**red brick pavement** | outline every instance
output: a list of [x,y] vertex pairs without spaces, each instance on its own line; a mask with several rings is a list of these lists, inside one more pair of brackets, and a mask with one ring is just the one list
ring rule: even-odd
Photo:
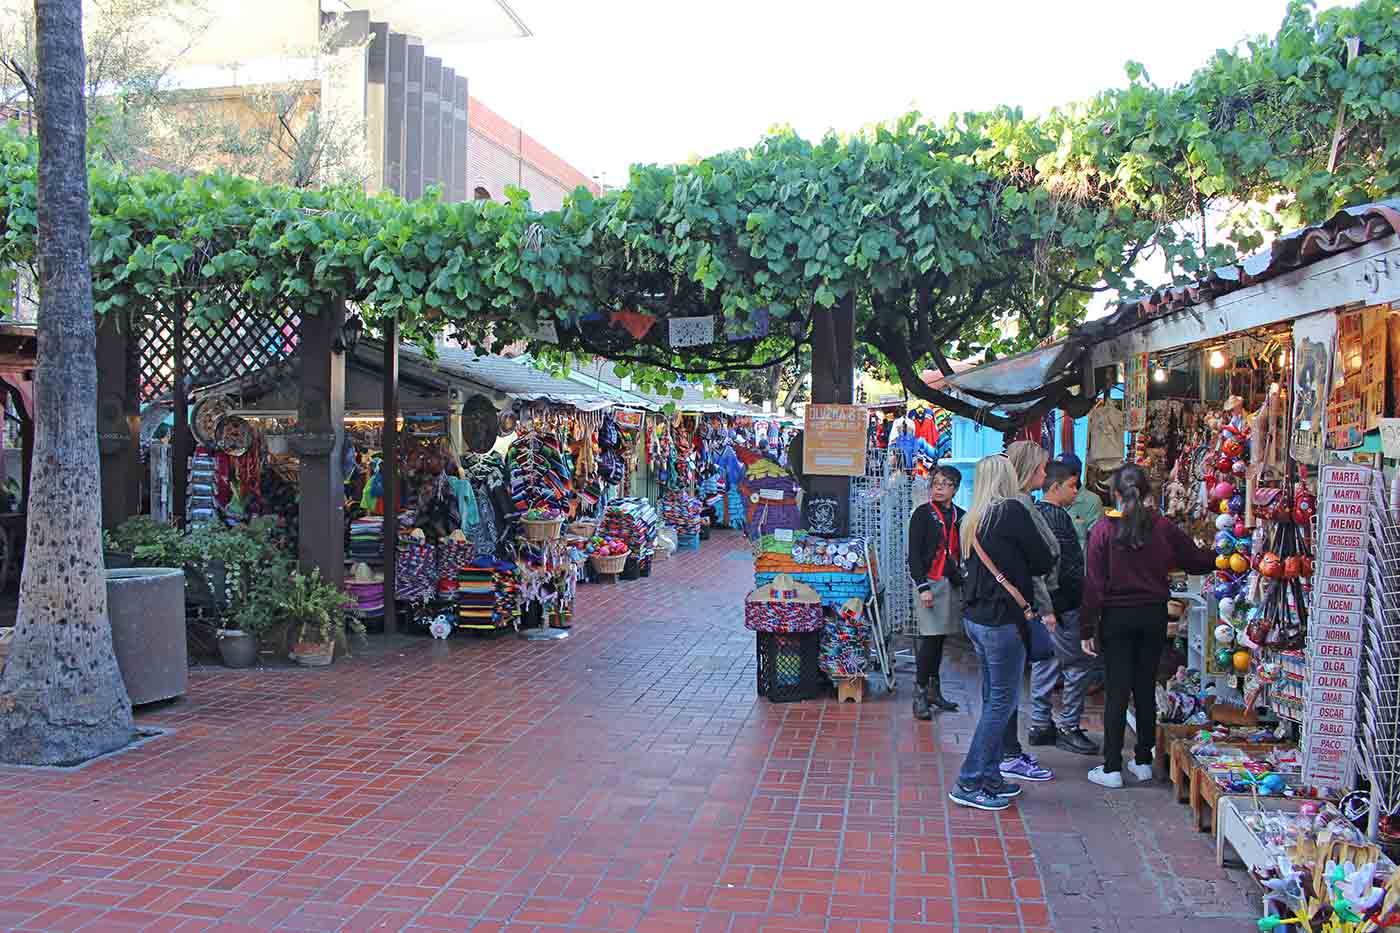
[[[1114,930],[1122,898],[1137,898],[1125,918],[1174,902],[1142,879],[1178,857],[1209,864],[1204,838],[1190,836],[1190,852],[1123,851],[1124,804],[1084,792],[1065,796],[1079,778],[1031,789],[1022,808],[994,816],[949,807],[945,795],[972,720],[966,713],[916,725],[904,698],[841,706],[831,700],[774,706],[754,696],[753,636],[740,626],[737,603],[751,584],[751,566],[738,536],[719,533],[698,552],[682,552],[644,581],[581,588],[573,638],[555,643],[455,638],[444,644],[415,639],[324,670],[202,671],[193,675],[188,700],[139,717],[174,733],[70,773],[0,768],[0,924],[6,930],[478,930],[487,933],[580,930],[685,933],[951,931]],[[1133,793],[1185,824],[1161,791]]]

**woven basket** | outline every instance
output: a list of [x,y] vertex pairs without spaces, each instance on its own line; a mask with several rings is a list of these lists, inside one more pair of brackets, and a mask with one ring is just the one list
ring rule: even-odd
[[563,518],[548,520],[536,520],[522,519],[522,525],[524,529],[524,535],[527,540],[535,542],[542,542],[558,539],[560,535]]
[[624,554],[612,556],[594,555],[589,558],[595,572],[602,574],[620,574],[625,567],[629,554]]
[[573,523],[569,527],[569,533],[575,536],[585,538],[591,538],[594,536],[597,526],[595,522],[585,521],[581,521]]

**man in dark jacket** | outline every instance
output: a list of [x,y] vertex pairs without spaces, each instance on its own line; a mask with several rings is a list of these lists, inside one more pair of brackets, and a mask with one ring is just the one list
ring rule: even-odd
[[[1053,745],[1067,751],[1087,755],[1098,755],[1099,747],[1080,726],[1086,692],[1093,675],[1093,660],[1082,650],[1079,615],[1085,572],[1085,559],[1068,506],[1074,502],[1079,490],[1080,479],[1077,471],[1062,459],[1048,464],[1043,496],[1037,506],[1059,543],[1058,587],[1051,595],[1057,623],[1052,633],[1057,655],[1052,659],[1032,666],[1031,709],[1029,745]],[[1062,679],[1064,683],[1059,717],[1053,715],[1053,692]]]

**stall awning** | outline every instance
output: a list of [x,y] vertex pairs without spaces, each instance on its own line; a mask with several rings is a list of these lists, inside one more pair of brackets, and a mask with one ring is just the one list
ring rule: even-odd
[[586,411],[602,410],[616,404],[613,399],[566,378],[556,378],[541,370],[511,358],[475,354],[470,351],[458,349],[439,349],[435,360],[409,347],[403,347],[400,354],[401,363],[408,363],[428,371],[437,372],[450,379],[457,379],[493,393],[500,393],[513,400],[567,405]]

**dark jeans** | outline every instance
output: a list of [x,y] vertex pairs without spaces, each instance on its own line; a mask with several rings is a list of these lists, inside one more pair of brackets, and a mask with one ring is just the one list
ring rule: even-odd
[[1015,747],[1015,716],[1025,665],[1025,648],[1016,625],[986,626],[966,620],[964,626],[980,660],[983,703],[979,719],[959,775],[959,783],[965,787],[993,786],[1001,782],[1000,765],[1009,742]]
[[1129,696],[1133,697],[1137,728],[1135,755],[1137,764],[1152,764],[1156,721],[1155,694],[1157,669],[1166,640],[1167,612],[1163,604],[1104,609],[1098,636],[1098,645],[1105,662],[1104,769],[1108,773],[1122,770],[1122,753]]

